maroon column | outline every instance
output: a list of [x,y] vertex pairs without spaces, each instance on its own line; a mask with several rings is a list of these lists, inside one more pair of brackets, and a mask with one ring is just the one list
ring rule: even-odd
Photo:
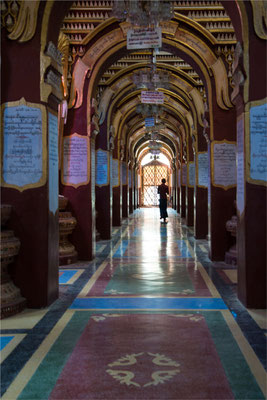
[[126,185],[122,185],[122,216],[123,218],[127,218],[128,216],[128,186]]
[[126,163],[127,162],[121,162],[121,177],[122,195],[122,216],[123,218],[127,218],[128,216],[128,188],[127,179],[128,169]]
[[[234,72],[235,90],[231,99],[236,104],[237,114],[237,212],[238,219],[237,236],[238,270],[238,297],[247,308],[266,308],[266,267],[267,263],[266,250],[267,217],[266,212],[267,196],[266,177],[267,173],[266,166],[266,150],[257,150],[257,142],[266,135],[266,42],[258,37],[255,31],[251,5],[244,3],[248,13],[248,37],[243,39],[247,42],[248,53],[245,58],[240,44],[235,54],[234,65]],[[249,63],[249,68],[244,67],[244,60]],[[250,71],[248,76],[244,73],[245,69]],[[244,90],[244,80],[248,90]],[[262,141],[262,149],[267,145]]]
[[207,142],[202,133],[203,128],[199,126],[197,138],[198,142],[198,151],[196,155],[196,183],[194,201],[195,208],[194,221],[194,235],[196,239],[206,239],[208,232],[208,174],[209,164],[207,148]]
[[177,211],[180,215],[181,213],[181,170],[178,166],[177,173]]
[[181,197],[180,195],[181,201],[181,216],[182,218],[186,218],[186,186],[182,185],[181,188]]
[[[226,230],[226,223],[235,213],[235,209],[234,204],[236,196],[236,188],[229,185],[227,187],[227,182],[220,185],[217,184],[214,177],[215,171],[214,161],[212,159],[212,151],[210,152],[211,168],[210,198],[209,217],[210,252],[210,259],[217,261],[223,261],[225,257],[225,254],[231,244],[229,241],[229,236]],[[213,138],[211,141],[210,148],[215,150],[215,145],[232,142],[229,144],[234,145],[236,140],[236,129],[235,125],[236,119],[236,113],[234,108],[227,110],[221,109],[217,104],[215,87],[213,93],[213,112],[210,118],[213,118]]]
[[[41,176],[45,177],[45,171],[49,171],[46,177],[40,184],[33,181],[33,186],[25,189],[21,188],[2,187],[1,194],[1,201],[13,206],[11,217],[8,223],[8,228],[14,230],[15,236],[19,238],[21,243],[20,250],[12,267],[12,276],[16,285],[20,288],[23,297],[27,298],[27,306],[31,308],[39,308],[49,306],[58,296],[58,219],[57,200],[58,190],[57,185],[51,187],[51,169],[49,170],[49,156],[45,157],[45,149],[49,150],[50,130],[45,118],[49,121],[48,112],[57,116],[57,98],[49,96],[47,100],[41,101],[40,82],[41,27],[46,2],[40,2],[36,24],[36,30],[33,36],[29,41],[21,42],[8,39],[8,33],[3,26],[1,30],[1,46],[2,52],[5,56],[2,61],[1,98],[2,103],[16,102],[24,98],[27,103],[26,108],[31,102],[34,108],[45,107],[41,117],[44,139],[42,146],[44,164],[41,168]],[[62,6],[63,14],[58,14],[58,22],[49,26],[46,41],[46,45],[50,40],[56,47],[60,22],[64,14],[65,5]],[[51,209],[51,197],[55,202],[55,208]],[[21,150],[25,144],[18,142]],[[37,149],[33,147],[33,153]],[[55,180],[58,172],[55,172]],[[3,186],[6,181],[2,180]],[[22,137],[17,140],[24,140]],[[9,180],[6,174],[5,179]]]
[[194,224],[194,188],[190,187],[187,187],[186,194],[186,222],[187,226],[193,226]]
[[129,166],[128,175],[128,187],[129,205],[129,214],[133,213],[134,205],[133,198],[133,194],[132,181],[133,183],[132,174],[132,168],[133,167]]
[[122,193],[120,179],[120,161],[117,159],[113,159],[112,167],[113,179],[113,187],[112,208],[112,225],[115,226],[120,226],[121,224],[122,212]]
[[187,226],[193,226],[194,224],[194,197],[195,177],[195,173],[191,173],[193,169],[194,165],[194,157],[192,145],[192,137],[189,135],[187,142],[187,161],[188,159],[187,168],[187,177],[186,198],[186,222]]
[[[101,239],[106,240],[111,238],[112,224],[112,203],[111,184],[110,186],[111,178],[110,180],[112,157],[110,152],[108,149],[108,142],[107,125],[105,120],[104,122],[100,127],[100,131],[96,138],[96,156],[97,158],[102,155],[102,159],[108,164],[105,166],[107,173],[107,179],[104,183],[100,180],[96,179],[96,185],[95,189],[96,193],[96,209],[97,213],[96,222],[96,228],[100,235]],[[100,160],[98,160],[96,164],[96,168],[101,168]],[[101,169],[100,171],[96,171],[96,177],[98,177],[98,172],[100,173]]]
[[[71,241],[74,245],[78,253],[79,260],[92,260],[94,256],[95,242],[95,141],[91,138],[89,141],[89,174],[88,179],[90,181],[86,184],[82,184],[77,187],[61,184],[61,188],[60,192],[69,199],[68,206],[77,220],[77,225],[71,236]],[[87,138],[87,106],[86,101],[84,101],[80,108],[69,110],[67,124],[64,130],[64,136],[69,136],[76,133]],[[84,99],[87,99],[86,95],[88,86],[88,80],[85,81],[84,95]]]

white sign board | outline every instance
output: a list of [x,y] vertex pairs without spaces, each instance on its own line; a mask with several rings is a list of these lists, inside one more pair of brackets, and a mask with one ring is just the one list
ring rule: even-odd
[[127,48],[128,50],[135,49],[142,49],[157,48],[162,46],[162,35],[161,28],[138,28],[136,29],[129,29],[127,33]]
[[63,159],[62,182],[64,185],[68,185],[76,187],[89,183],[88,159],[89,155],[89,137],[75,134],[68,136],[64,137],[63,142]]
[[237,125],[237,155],[236,159],[237,169],[237,190],[236,194],[237,204],[237,208],[241,216],[245,208],[245,170],[244,147],[244,117],[242,116],[238,118]]
[[209,164],[208,153],[206,152],[202,153],[199,153],[198,156],[198,184],[199,186],[208,187],[209,177]]
[[267,141],[267,103],[261,105],[255,106],[250,108],[250,174],[251,178],[255,180],[259,180],[265,182],[267,181],[267,159],[266,155]]
[[222,142],[220,143],[214,143],[213,148],[213,155],[214,175],[213,184],[216,186],[221,186],[225,188],[236,185],[236,147],[235,143],[226,143]]
[[154,104],[163,104],[164,102],[164,93],[162,92],[145,91],[141,91],[141,103]]
[[147,117],[149,118],[145,118],[145,127],[154,127],[155,123],[154,117]]

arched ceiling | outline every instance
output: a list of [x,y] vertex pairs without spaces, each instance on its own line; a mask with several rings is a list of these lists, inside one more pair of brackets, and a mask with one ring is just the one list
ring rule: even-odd
[[[203,78],[202,71],[196,69],[193,62],[189,62],[181,55],[173,52],[168,44],[168,40],[172,35],[166,32],[164,46],[156,53],[156,65],[158,70],[168,71],[170,84],[168,89],[158,88],[165,93],[162,116],[160,122],[164,124],[165,128],[160,130],[161,141],[172,156],[176,154],[177,146],[184,140],[183,133],[190,134],[197,124],[203,125],[204,105],[207,100],[207,83]],[[144,117],[135,110],[140,101],[140,90],[133,85],[133,74],[139,71],[145,71],[151,63],[152,55],[152,50],[123,51],[122,56],[114,61],[108,61],[106,68],[104,63],[95,79],[97,80],[96,97],[99,102],[100,118],[104,115],[108,106],[110,107],[110,123],[115,125],[116,133],[123,144],[130,146],[134,154],[141,154],[146,148],[145,144],[149,142],[145,134]],[[216,75],[214,60],[218,57],[223,60],[226,71],[226,85],[232,86],[231,75],[231,69],[236,41],[235,33],[231,20],[222,4],[218,1],[173,1],[174,10],[173,27],[174,32],[181,23],[191,27],[192,31],[199,40],[212,46],[213,73]],[[83,60],[87,50],[87,44],[95,41],[99,32],[106,34],[109,25],[116,21],[112,14],[113,1],[74,1],[63,21],[61,31],[69,41],[69,51],[65,66],[68,70],[67,79],[70,87],[72,67],[79,58]],[[217,100],[221,107],[227,109],[229,100],[227,105],[227,97],[217,93]],[[217,92],[221,92],[220,84],[216,81]],[[216,65],[216,69],[221,68],[220,64]]]

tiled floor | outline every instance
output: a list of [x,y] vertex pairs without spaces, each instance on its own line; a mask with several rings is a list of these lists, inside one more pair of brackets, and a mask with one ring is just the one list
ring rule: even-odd
[[1,325],[2,399],[115,399],[197,400],[262,399],[266,398],[266,314],[264,310],[245,310],[236,297],[236,270],[221,263],[213,264],[208,257],[208,244],[204,240],[196,241],[191,230],[187,228],[173,210],[169,210],[169,220],[166,225],[160,222],[158,209],[140,209],[123,222],[122,227],[113,229],[112,241],[97,242],[97,256],[93,262],[80,262],[70,266],[61,267],[59,272],[60,298],[46,310],[26,310],[21,314],[2,321]]

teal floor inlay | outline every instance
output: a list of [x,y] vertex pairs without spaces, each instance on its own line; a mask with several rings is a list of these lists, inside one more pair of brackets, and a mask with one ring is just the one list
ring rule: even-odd
[[185,258],[192,257],[192,256],[189,250],[185,241],[183,240],[177,240],[178,246],[181,253],[181,257]]
[[124,265],[117,267],[111,279],[106,286],[104,293],[107,294],[160,294],[193,294],[195,290],[189,275],[186,264],[171,268],[168,263],[159,265],[161,267],[156,267],[154,263],[146,265],[142,264],[140,265],[131,263],[133,264]]
[[222,299],[218,298],[150,298],[146,297],[144,298],[76,298],[70,307],[72,309],[144,309],[150,309],[157,310],[166,309],[181,310],[183,309],[216,310],[228,309]]
[[0,339],[0,350],[3,350],[11,341],[14,337],[15,336],[1,336]]
[[62,273],[59,277],[59,284],[67,284],[70,279],[76,274],[78,270],[59,270],[60,273]]
[[124,254],[128,246],[128,240],[123,240],[121,243],[121,244],[113,256],[113,258],[118,258],[123,257]]

